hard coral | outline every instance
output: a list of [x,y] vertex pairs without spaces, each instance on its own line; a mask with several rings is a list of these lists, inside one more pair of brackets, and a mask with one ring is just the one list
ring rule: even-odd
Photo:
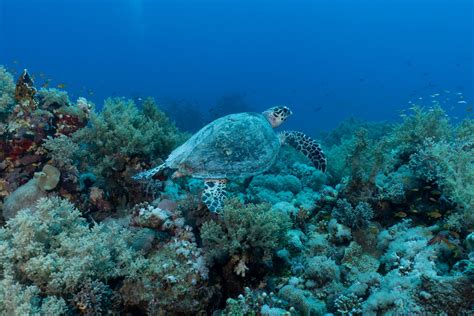
[[350,227],[359,228],[367,226],[370,221],[374,216],[374,212],[371,207],[367,202],[360,202],[354,208],[347,200],[343,199],[337,201],[337,207],[333,211],[332,216],[342,223]]

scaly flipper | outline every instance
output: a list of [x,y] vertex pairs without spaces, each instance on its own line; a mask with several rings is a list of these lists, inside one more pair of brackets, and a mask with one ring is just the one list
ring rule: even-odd
[[205,203],[209,210],[216,213],[220,212],[224,206],[224,203],[227,197],[226,194],[226,189],[227,179],[206,179],[204,184],[206,185],[202,194],[202,202]]
[[167,167],[166,164],[162,164],[158,166],[148,170],[144,171],[133,176],[132,179],[139,181],[140,180],[146,180],[151,179],[154,175],[163,170]]
[[290,145],[302,153],[311,160],[315,167],[323,172],[326,172],[327,161],[323,151],[319,143],[314,140],[308,136],[301,132],[293,131],[285,131],[280,134],[280,138],[281,142]]

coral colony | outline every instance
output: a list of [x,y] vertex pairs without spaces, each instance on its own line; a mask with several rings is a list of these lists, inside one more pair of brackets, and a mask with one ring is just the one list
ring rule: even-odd
[[[454,126],[440,107],[424,108],[416,106],[397,124],[346,121],[333,131],[319,137],[319,144],[303,135],[287,133],[287,144],[280,144],[270,126],[264,136],[249,128],[240,130],[244,135],[235,135],[236,131],[214,123],[208,124],[224,136],[256,139],[255,150],[268,150],[268,166],[262,167],[261,156],[214,133],[212,146],[178,130],[152,99],[146,99],[140,107],[125,98],[108,98],[100,112],[84,97],[72,102],[64,90],[35,88],[32,78],[25,69],[17,81],[0,66],[0,209],[2,215],[0,233],[0,314],[5,315],[334,315],[469,315],[474,309],[474,124],[470,117]],[[194,162],[214,163],[220,149],[229,157],[243,150],[256,161],[244,166],[229,165],[233,181],[213,182],[198,176]],[[145,177],[136,176],[163,164],[190,172],[179,176],[161,168]],[[169,153],[193,154],[197,145],[203,150],[198,155],[179,160],[181,164],[170,164]],[[221,167],[210,164],[198,172],[216,177]],[[272,119],[286,118],[287,113],[280,109]],[[195,147],[175,151],[181,144],[191,144]],[[269,124],[262,117],[255,114],[259,124]],[[320,165],[308,148],[316,149]]]

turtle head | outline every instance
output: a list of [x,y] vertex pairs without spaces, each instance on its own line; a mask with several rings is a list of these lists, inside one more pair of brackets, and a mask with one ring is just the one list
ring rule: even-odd
[[272,126],[274,128],[275,128],[281,125],[287,118],[293,114],[289,107],[285,106],[275,106],[263,112],[263,114],[267,119]]

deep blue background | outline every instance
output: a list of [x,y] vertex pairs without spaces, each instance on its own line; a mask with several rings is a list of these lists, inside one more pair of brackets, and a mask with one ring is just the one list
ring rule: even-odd
[[[52,86],[63,82],[74,98],[91,89],[95,95],[89,97],[100,106],[104,97],[114,95],[133,97],[151,95],[161,100],[188,98],[203,108],[213,105],[225,93],[242,93],[250,104],[261,110],[275,104],[286,103],[293,107],[295,115],[288,125],[311,133],[333,127],[344,118],[351,116],[379,120],[398,119],[399,110],[409,106],[408,101],[424,97],[420,102],[430,103],[429,94],[440,92],[444,102],[449,98],[447,110],[460,118],[469,113],[466,109],[473,99],[474,9],[472,0],[271,0],[142,0],[0,0],[0,63],[12,68],[27,68],[34,74],[44,73],[53,80]],[[462,91],[468,104],[459,104],[459,95],[449,96]]]

